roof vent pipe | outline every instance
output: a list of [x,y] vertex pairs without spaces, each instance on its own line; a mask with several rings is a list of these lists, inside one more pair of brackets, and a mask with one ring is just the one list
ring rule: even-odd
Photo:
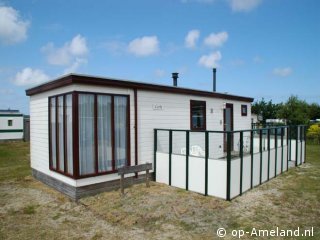
[[173,86],[177,87],[178,74],[179,73],[175,72],[173,73],[172,74],[173,82]]
[[216,68],[213,68],[213,92],[216,92]]

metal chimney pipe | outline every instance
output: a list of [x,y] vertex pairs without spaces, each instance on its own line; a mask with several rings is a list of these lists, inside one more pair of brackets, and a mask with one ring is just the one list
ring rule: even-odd
[[177,87],[178,74],[179,73],[175,72],[173,73],[172,74],[173,82],[173,86]]
[[213,92],[216,92],[216,68],[213,68]]

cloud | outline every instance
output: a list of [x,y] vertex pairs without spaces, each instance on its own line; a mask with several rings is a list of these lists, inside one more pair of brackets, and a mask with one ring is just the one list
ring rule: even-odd
[[280,77],[286,77],[292,74],[293,70],[289,67],[284,67],[286,68],[274,68],[273,70],[273,74]]
[[53,43],[49,43],[41,49],[43,53],[45,53],[47,57],[47,60],[50,64],[55,65],[66,66],[72,64],[78,57],[82,57],[86,56],[89,50],[88,49],[85,38],[78,34],[78,35],[74,37],[71,41],[72,42],[66,42],[62,47],[58,48],[55,47]]
[[20,15],[18,11],[11,7],[5,6],[0,6],[0,41],[4,44],[13,44],[21,42],[27,39],[27,31],[30,25],[30,22],[25,20],[21,19]]
[[11,89],[0,89],[0,94],[7,95],[11,95],[15,92]]
[[77,71],[81,65],[83,65],[87,64],[87,59],[83,58],[76,58],[72,65],[68,67],[64,70],[64,74],[74,73],[77,72]]
[[166,71],[161,69],[156,69],[154,73],[154,74],[157,78],[161,78],[165,76],[166,75]]
[[210,4],[216,1],[217,0],[181,0],[182,3],[187,3],[192,2],[201,3]]
[[234,12],[248,12],[252,10],[262,3],[262,0],[227,0],[231,8]]
[[224,31],[222,32],[216,33],[212,33],[208,36],[206,37],[204,41],[205,45],[212,47],[220,47],[227,41],[228,37],[228,33]]
[[24,86],[38,84],[49,80],[49,76],[47,75],[42,71],[38,69],[34,69],[27,67],[28,68],[24,68],[22,71],[18,72],[13,80],[14,84],[18,85],[19,86]]
[[115,55],[120,55],[125,52],[125,51],[127,48],[127,44],[124,42],[116,40],[110,40],[103,43],[102,43],[101,47],[107,50],[108,53]]
[[218,62],[221,60],[222,56],[219,50],[208,55],[204,55],[199,59],[198,63],[203,66],[209,68],[217,67],[219,66]]
[[185,46],[188,48],[194,48],[198,39],[199,39],[200,35],[200,31],[195,29],[190,31],[189,31],[186,37],[185,38]]
[[263,61],[263,60],[260,56],[256,56],[253,58],[253,62],[259,64],[257,63],[262,63]]
[[159,42],[157,36],[143,36],[145,37],[137,38],[135,39],[130,42],[128,46],[128,52],[140,57],[143,57],[153,55],[159,52]]

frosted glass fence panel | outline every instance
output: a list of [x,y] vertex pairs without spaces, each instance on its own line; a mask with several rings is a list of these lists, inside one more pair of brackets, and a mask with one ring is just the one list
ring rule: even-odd
[[219,197],[220,198],[226,199],[227,176],[226,171],[227,173],[227,168],[226,161],[224,160],[217,160],[209,159],[208,164],[208,195],[215,196]]
[[298,126],[302,129],[295,131],[289,131],[287,127],[279,127],[275,128],[225,132],[211,131],[203,131],[199,132],[186,130],[157,130],[155,159],[156,175],[156,181],[180,188],[203,194],[217,197],[229,200],[240,195],[244,192],[265,182],[288,170],[288,162],[293,159],[297,158],[296,165],[299,165],[305,161],[305,131],[304,127]]
[[185,172],[186,166],[186,157],[181,155],[172,154],[172,168],[171,173],[172,171],[171,178],[171,185],[177,187],[182,188],[186,188],[186,170]]
[[189,190],[200,193],[204,194],[205,192],[205,160],[204,158],[196,157],[191,157],[190,155],[189,160]]
[[156,160],[157,158],[156,165],[156,182],[165,183],[165,184],[169,184],[169,154],[165,153],[157,152],[156,155]]

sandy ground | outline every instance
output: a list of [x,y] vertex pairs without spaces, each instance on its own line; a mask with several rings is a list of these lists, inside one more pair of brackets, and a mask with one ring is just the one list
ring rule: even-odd
[[[313,226],[317,229],[315,233],[320,238],[320,188],[318,184],[320,179],[319,169],[308,163],[284,174],[250,191],[230,202],[212,197],[206,197],[199,194],[152,182],[150,188],[146,188],[144,184],[135,185],[125,189],[126,194],[122,197],[118,191],[107,192],[95,196],[84,198],[77,202],[72,201],[65,196],[28,176],[14,181],[4,181],[0,183],[0,239],[219,239],[216,235],[216,230],[220,227],[226,228],[228,235],[223,239],[237,239],[229,234],[234,229],[242,229],[249,230],[253,227],[265,229],[271,229],[276,226],[289,229],[299,227],[307,229]],[[244,235],[243,239],[254,239]]]

